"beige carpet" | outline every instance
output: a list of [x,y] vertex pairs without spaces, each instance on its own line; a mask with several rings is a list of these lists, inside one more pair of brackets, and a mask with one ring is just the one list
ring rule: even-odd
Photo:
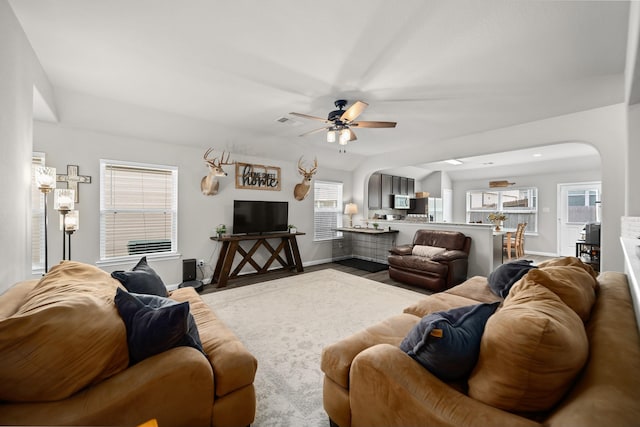
[[330,269],[326,269],[248,286],[202,295],[203,299],[238,336],[258,360],[258,369],[255,383],[257,399],[256,427],[275,426],[328,426],[328,418],[322,407],[322,373],[320,369],[320,356],[323,347],[388,317],[401,313],[403,309],[425,295]]

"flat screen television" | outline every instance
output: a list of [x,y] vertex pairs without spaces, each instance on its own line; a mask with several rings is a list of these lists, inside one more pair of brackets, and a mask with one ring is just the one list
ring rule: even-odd
[[235,200],[233,214],[233,234],[260,234],[274,232],[288,231],[288,202],[274,201],[257,201]]

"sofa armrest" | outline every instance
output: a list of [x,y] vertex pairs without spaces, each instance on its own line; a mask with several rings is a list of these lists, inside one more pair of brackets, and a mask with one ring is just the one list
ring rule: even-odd
[[401,245],[393,247],[389,249],[389,253],[397,255],[410,255],[412,254],[413,246],[412,244],[407,244],[405,245]]
[[382,343],[387,343],[398,346],[407,334],[420,319],[419,317],[404,313],[386,319],[339,341],[323,348],[321,359],[321,371],[334,382],[344,389],[349,389],[349,373],[353,359],[362,351],[372,346]]
[[89,387],[65,399],[51,402],[27,403],[0,403],[0,425],[136,425],[155,418],[160,426],[166,427],[177,426],[210,426],[214,399],[213,394],[214,381],[211,366],[204,356],[197,350],[190,347],[177,347],[144,360],[99,383]]
[[461,250],[448,250],[440,254],[439,254],[431,258],[432,261],[437,262],[448,262],[460,259],[468,259],[468,254]]
[[350,397],[352,425],[384,426],[431,425],[454,427],[500,425],[516,427],[531,427],[540,425],[532,420],[492,407],[470,398],[440,380],[395,346],[381,343],[362,352],[353,361],[350,378]]

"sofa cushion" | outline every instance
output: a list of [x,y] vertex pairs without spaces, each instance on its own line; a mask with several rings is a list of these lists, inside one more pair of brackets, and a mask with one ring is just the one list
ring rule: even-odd
[[478,362],[468,381],[470,397],[501,409],[517,412],[545,411],[551,409],[566,393],[588,358],[589,346],[583,323],[576,313],[570,308],[553,292],[540,284],[523,279],[513,286],[502,307],[488,320],[481,342]]
[[446,290],[444,293],[464,297],[472,300],[477,303],[484,302],[489,302],[502,301],[503,299],[492,292],[489,287],[487,278],[482,276],[473,276],[462,283]]
[[125,369],[128,364],[126,333],[125,327],[113,303],[113,295],[120,284],[106,272],[93,266],[72,261],[65,261],[53,267],[25,297],[22,305],[13,315],[0,321],[0,400],[23,402],[51,401],[64,399],[87,386],[101,381]]
[[430,258],[432,258],[437,255],[444,253],[446,250],[446,248],[423,245],[414,245],[412,249],[412,255]]
[[598,283],[586,270],[578,266],[554,266],[550,267],[544,267],[528,273],[522,280],[530,281],[544,286],[552,291],[586,323],[589,319],[592,308],[595,302]]
[[181,303],[162,297],[134,294],[118,289],[115,296],[115,304],[126,326],[129,355],[131,366],[147,358],[178,346],[190,346],[203,352],[202,346],[193,317],[190,315],[188,302]]
[[447,311],[433,313],[426,316],[412,329],[401,343],[400,348],[415,360],[435,375],[444,381],[455,381],[467,377],[477,362],[481,337],[487,320],[495,311],[500,303],[494,302],[455,308]]
[[502,264],[489,274],[488,279],[488,283],[491,290],[494,294],[503,298],[506,298],[512,286],[530,270],[538,267],[532,265],[533,261],[525,260],[518,260]]
[[167,297],[168,293],[165,285],[160,277],[148,264],[145,256],[141,258],[131,271],[113,271],[111,276],[120,281],[129,292],[144,294],[149,294]]
[[552,267],[565,266],[572,266],[579,267],[583,269],[595,279],[597,280],[598,274],[590,265],[583,262],[577,257],[557,257],[538,263],[538,268]]
[[444,311],[454,308],[473,305],[479,302],[463,296],[450,294],[445,292],[436,293],[421,299],[415,303],[405,308],[402,312],[420,317],[421,318],[427,315],[435,312]]

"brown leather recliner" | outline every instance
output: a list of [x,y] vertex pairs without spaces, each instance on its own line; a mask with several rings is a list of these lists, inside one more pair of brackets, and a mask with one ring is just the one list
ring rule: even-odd
[[[467,279],[468,259],[471,243],[471,238],[459,232],[420,229],[416,231],[412,244],[397,246],[392,248],[388,257],[389,271],[390,278],[408,284],[425,288],[432,291],[439,292],[461,283]],[[416,245],[446,248],[446,251],[430,258],[425,256],[413,255],[413,250]]]

